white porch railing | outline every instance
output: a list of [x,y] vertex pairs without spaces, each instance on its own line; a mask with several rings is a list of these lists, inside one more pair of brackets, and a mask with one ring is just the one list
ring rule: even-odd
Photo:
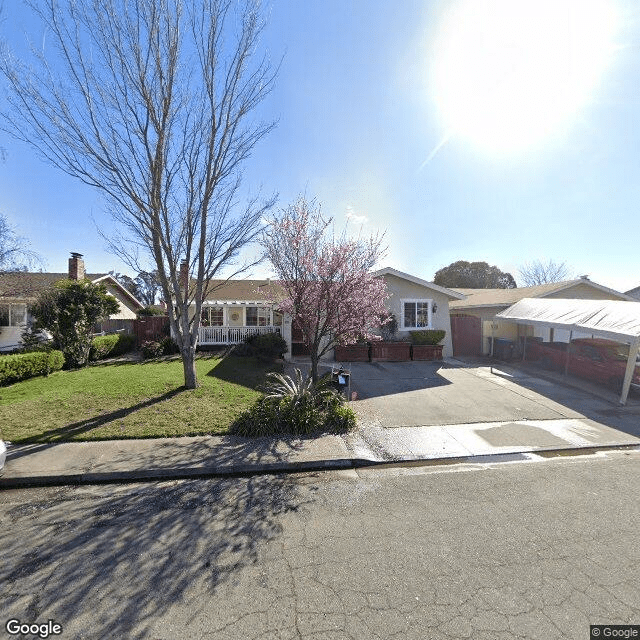
[[201,345],[214,345],[237,344],[242,343],[246,337],[256,335],[270,333],[281,333],[280,328],[281,327],[271,325],[267,326],[252,327],[208,326],[199,328],[199,334],[198,343]]

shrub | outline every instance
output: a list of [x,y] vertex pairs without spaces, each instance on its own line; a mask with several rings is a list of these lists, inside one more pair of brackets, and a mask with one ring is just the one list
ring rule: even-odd
[[253,348],[247,341],[234,345],[231,350],[232,355],[242,357],[249,357],[253,356],[254,352]]
[[90,352],[90,360],[94,361],[117,356],[133,350],[135,346],[135,336],[124,334],[111,334],[113,335],[100,336],[93,338],[92,345]]
[[344,398],[330,387],[331,383],[330,376],[326,376],[313,385],[309,378],[304,379],[297,368],[295,377],[272,373],[268,374],[269,381],[266,387],[267,394],[260,399],[237,419],[231,430],[236,434],[243,436],[262,436],[278,434],[308,435],[320,432],[342,432],[355,427],[355,415],[350,408],[343,406]]
[[347,406],[337,406],[331,411],[327,413],[325,420],[324,430],[333,433],[340,433],[352,430],[356,427],[356,418],[355,414],[351,408]]
[[280,334],[275,333],[269,333],[251,336],[247,338],[245,342],[252,348],[252,354],[265,361],[271,361],[282,356],[288,349],[287,344]]
[[159,342],[155,341],[144,341],[141,346],[141,352],[144,359],[156,358],[162,356],[164,353],[164,349],[163,345]]
[[65,368],[81,368],[87,364],[92,343],[93,328],[97,321],[120,310],[119,304],[115,298],[109,294],[104,283],[94,284],[87,280],[63,280],[56,283],[53,288],[43,291],[31,308],[31,312],[35,319],[37,328],[47,329],[52,335],[55,345],[65,354]]
[[47,340],[43,334],[39,331],[28,325],[21,334],[21,345],[20,352],[24,353],[42,351],[49,351],[53,348],[51,341]]
[[410,331],[411,339],[412,343],[416,345],[438,345],[444,338],[447,332],[443,330],[421,330],[419,331]]
[[170,336],[166,336],[160,340],[160,344],[162,347],[162,351],[163,355],[170,355],[179,354],[180,350],[177,344]]
[[22,380],[41,375],[47,375],[51,372],[62,369],[64,362],[64,357],[61,351],[52,350],[4,356],[0,357],[0,386],[11,384]]

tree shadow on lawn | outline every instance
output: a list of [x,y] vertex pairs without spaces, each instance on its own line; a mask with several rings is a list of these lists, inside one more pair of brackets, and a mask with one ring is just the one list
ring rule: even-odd
[[[74,489],[52,499],[33,499],[5,511],[5,518],[13,524],[0,534],[3,557],[1,579],[7,596],[3,606],[5,617],[31,621],[53,619],[74,637],[143,639],[165,637],[163,629],[174,629],[173,637],[199,637],[205,627],[212,634],[255,609],[259,600],[261,610],[277,609],[279,593],[269,581],[268,564],[261,580],[251,568],[262,559],[265,545],[282,534],[281,516],[313,503],[315,488],[307,486],[303,494],[301,485],[288,476],[265,476],[246,479],[220,479],[168,482],[120,487],[105,485],[100,489]],[[244,586],[242,595],[234,602],[232,595],[237,587]]]
[[264,383],[266,373],[273,371],[281,372],[283,368],[281,364],[262,361],[254,357],[227,356],[222,358],[217,365],[211,368],[206,375],[215,378],[249,388],[259,390]]
[[72,423],[56,429],[49,430],[42,434],[21,440],[20,443],[48,443],[67,440],[76,435],[104,426],[109,423],[119,419],[123,419],[133,413],[140,410],[170,399],[186,390],[183,386],[155,397],[146,400],[131,406],[122,408],[108,413],[103,413],[96,416]]

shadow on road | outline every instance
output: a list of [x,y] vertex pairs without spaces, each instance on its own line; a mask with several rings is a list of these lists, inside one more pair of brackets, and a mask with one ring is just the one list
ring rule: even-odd
[[176,637],[189,637],[188,623],[207,608],[207,594],[241,579],[242,571],[256,562],[262,545],[281,534],[280,516],[303,506],[297,485],[286,477],[258,477],[253,479],[168,482],[148,485],[92,489],[90,495],[71,495],[45,500],[33,500],[5,510],[4,521],[12,525],[3,528],[1,578],[7,596],[3,605],[6,619],[13,617],[28,621],[54,619],[68,629],[71,637],[140,639],[153,637],[154,623],[168,610],[172,609],[174,620],[184,612],[184,627]]

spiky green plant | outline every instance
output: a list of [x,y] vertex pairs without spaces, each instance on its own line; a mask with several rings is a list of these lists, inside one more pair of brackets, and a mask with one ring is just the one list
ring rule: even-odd
[[294,377],[288,375],[273,372],[267,374],[267,382],[265,385],[265,395],[266,399],[280,400],[285,398],[289,398],[293,406],[308,400],[316,402],[329,399],[336,395],[336,391],[331,387],[331,375],[323,376],[314,385],[311,376],[303,376],[301,370],[297,368],[294,371]]

